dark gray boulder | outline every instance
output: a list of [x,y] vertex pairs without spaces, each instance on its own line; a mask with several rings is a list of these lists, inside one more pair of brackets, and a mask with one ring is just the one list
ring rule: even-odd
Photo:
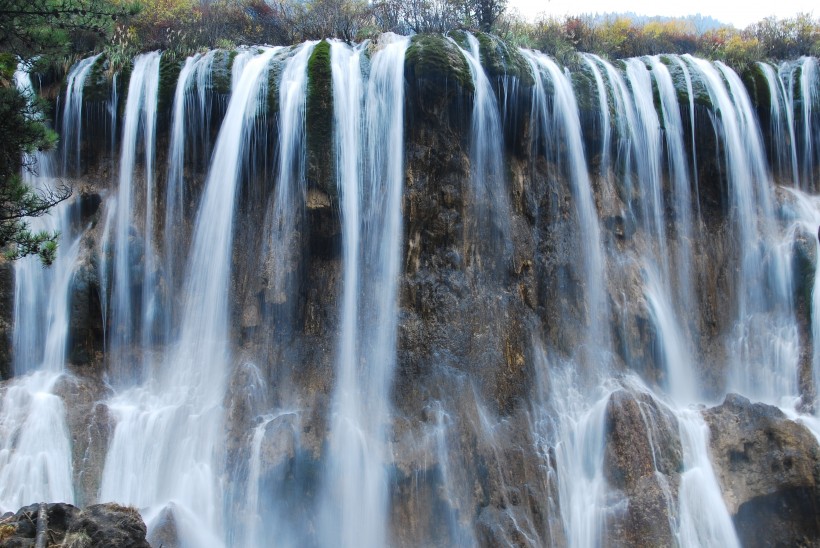
[[[146,539],[146,527],[138,511],[131,507],[126,507],[113,503],[93,505],[82,510],[70,504],[63,503],[31,504],[22,508],[16,514],[8,514],[0,520],[0,548],[30,548],[36,546],[39,529],[41,544],[47,547],[62,548],[151,548]],[[44,511],[40,514],[41,505]]]
[[618,390],[611,395],[606,410],[604,472],[609,484],[622,492],[627,502],[625,510],[616,514],[609,526],[611,546],[669,546],[674,544],[672,521],[682,467],[682,452],[677,421],[673,414],[647,393],[629,390]]
[[722,405],[706,410],[704,416],[711,430],[710,448],[714,465],[729,511],[732,516],[741,542],[745,547],[820,546],[820,447],[817,440],[805,426],[789,419],[778,408],[760,403],[752,403],[741,395],[729,394]]

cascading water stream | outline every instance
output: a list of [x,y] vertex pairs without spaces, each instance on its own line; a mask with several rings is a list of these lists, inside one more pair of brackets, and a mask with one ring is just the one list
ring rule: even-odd
[[610,165],[611,143],[612,136],[608,96],[602,74],[596,62],[594,56],[584,55],[583,60],[586,65],[592,73],[596,84],[596,92],[598,96],[601,140],[599,168],[599,176],[603,179],[608,179],[610,174],[608,170]]
[[723,158],[728,176],[729,212],[736,234],[735,252],[739,258],[740,269],[737,281],[737,320],[729,351],[733,362],[730,375],[730,388],[746,395],[777,404],[783,396],[796,394],[797,334],[794,325],[790,265],[782,249],[777,246],[772,237],[776,233],[772,193],[766,168],[763,162],[765,158],[760,134],[749,98],[738,76],[729,67],[685,56],[684,58],[704,85],[719,115],[718,132],[723,144]]
[[[162,298],[159,313],[161,317],[157,322],[163,327],[159,342],[165,342],[171,339],[172,335],[171,331],[176,313],[174,296],[181,286],[180,274],[181,256],[180,249],[184,249],[184,234],[180,234],[176,225],[184,216],[186,197],[185,188],[186,134],[193,129],[189,119],[205,120],[207,79],[210,74],[215,51],[206,54],[188,57],[180,72],[175,90],[171,126],[165,201],[163,247],[164,252],[163,269],[167,294]],[[199,95],[194,96],[194,85]]]
[[66,80],[66,94],[61,123],[62,135],[62,165],[65,170],[72,169],[76,172],[80,170],[80,160],[83,122],[83,87],[94,65],[102,54],[97,55],[81,60],[72,68]]
[[[561,135],[557,141],[566,144],[572,190],[583,252],[582,278],[584,282],[586,313],[588,317],[587,337],[585,341],[587,355],[578,358],[596,363],[604,363],[607,359],[609,339],[605,324],[609,315],[604,289],[606,284],[605,261],[601,239],[598,215],[595,205],[583,147],[577,102],[570,81],[554,62],[543,54],[522,50],[523,54],[530,64],[535,82],[534,93],[535,112],[545,135]],[[548,109],[542,73],[549,78],[553,85],[552,112]]]
[[[148,334],[144,331],[150,327],[145,324],[149,319],[144,308],[140,314],[134,314],[134,286],[139,280],[138,273],[153,275],[147,271],[153,261],[153,242],[140,237],[136,234],[134,205],[135,191],[134,187],[139,138],[141,134],[146,157],[142,181],[145,185],[146,197],[153,195],[153,162],[156,116],[156,104],[159,85],[159,71],[160,53],[153,52],[138,56],[135,60],[129,84],[123,127],[113,249],[113,273],[111,283],[110,315],[112,323],[110,331],[110,347],[112,366],[116,382],[125,382],[131,378],[139,378],[140,373],[133,368],[133,358],[126,355],[134,340],[134,336],[142,327],[143,343]],[[146,283],[142,290],[142,301],[143,307],[150,302],[150,292],[156,289],[154,285]],[[152,235],[153,227],[144,226],[144,236]],[[146,213],[146,221],[151,216]]]
[[795,188],[800,188],[800,176],[797,161],[797,152],[794,123],[793,95],[786,92],[783,81],[770,64],[760,62],[758,66],[766,79],[770,98],[770,125],[773,137],[773,147],[772,162],[776,168],[775,171],[782,180],[789,180],[793,181]]
[[[572,547],[594,546],[602,541],[608,516],[622,503],[610,490],[604,477],[603,465],[604,443],[604,412],[611,389],[603,386],[609,366],[611,348],[606,323],[609,315],[604,289],[606,282],[606,263],[601,240],[598,215],[595,206],[581,138],[581,129],[576,98],[566,74],[550,59],[540,53],[521,50],[531,67],[535,81],[533,111],[544,135],[559,135],[555,142],[565,143],[579,232],[576,237],[583,251],[582,276],[584,283],[584,303],[588,317],[583,339],[587,351],[575,355],[571,363],[554,360],[560,367],[551,368],[550,390],[542,395],[536,410],[537,415],[552,415],[554,419],[542,419],[537,422],[536,439],[553,440],[560,512],[567,544]],[[603,97],[599,103],[602,111],[604,142],[609,142],[609,113],[606,101]],[[536,344],[536,367],[539,372],[548,370],[548,357]],[[542,77],[547,77],[552,84],[553,96],[548,102]]]
[[362,193],[362,102],[363,98],[362,47],[350,49],[338,41],[331,44],[331,66],[334,112],[334,142],[336,179],[339,192],[342,225],[343,279],[336,391],[330,428],[334,436],[329,453],[330,462],[326,476],[328,494],[325,503],[325,534],[332,532],[322,543],[331,547],[337,534],[340,546],[359,546],[375,547],[385,544],[384,519],[374,520],[374,527],[367,527],[367,517],[373,515],[382,518],[386,495],[386,485],[380,484],[380,475],[367,474],[372,467],[381,468],[385,460],[378,439],[371,440],[364,424],[366,399],[361,397],[358,375],[361,360],[359,334],[359,296],[362,286],[360,252]]
[[510,206],[505,183],[501,124],[496,96],[480,61],[480,51],[478,39],[471,34],[465,33],[468,49],[464,49],[454,41],[464,57],[470,69],[474,90],[471,137],[471,166],[470,170],[473,211],[469,222],[474,225],[465,228],[467,245],[476,248],[467,250],[467,258],[472,256],[481,271],[501,273],[505,262],[512,252],[510,220]]
[[331,434],[323,506],[323,545],[383,547],[387,542],[388,506],[387,468],[391,459],[387,449],[386,428],[390,421],[389,396],[395,362],[402,227],[400,208],[403,185],[404,56],[409,43],[407,38],[384,35],[370,61],[369,79],[365,82],[362,68],[363,46],[352,49],[338,41],[331,44],[331,70],[334,95],[334,136],[337,180],[341,202],[344,274],[340,334],[337,358],[337,383],[334,393],[330,423]]
[[674,56],[672,59],[683,75],[686,88],[686,94],[689,99],[688,103],[689,109],[689,124],[691,136],[690,146],[691,148],[691,159],[690,161],[693,184],[695,190],[698,218],[700,218],[700,206],[699,185],[697,148],[695,126],[696,113],[694,89],[691,74],[687,65],[679,56]]
[[[52,214],[30,220],[31,229],[60,233],[60,251],[54,264],[46,270],[37,256],[27,257],[15,263],[14,329],[12,336],[15,349],[14,370],[17,377],[5,390],[0,401],[0,510],[13,510],[37,500],[59,500],[73,502],[71,441],[66,423],[66,412],[61,398],[54,393],[55,386],[64,372],[70,313],[69,295],[84,230],[78,230],[75,203],[71,201],[56,205]],[[88,64],[81,62],[71,70],[63,119],[79,123],[82,106],[81,93],[87,73]],[[36,173],[24,171],[24,181],[36,189],[44,190],[56,184],[53,152],[36,152],[33,159]],[[28,73],[19,70],[15,75],[17,85],[25,94],[33,93]],[[80,146],[77,141],[64,143],[65,157],[73,155],[72,146]]]
[[665,157],[671,191],[670,208],[671,220],[665,212],[663,222],[674,221],[675,232],[674,245],[676,250],[674,254],[673,272],[669,272],[669,292],[676,296],[678,314],[684,319],[687,327],[695,325],[695,318],[688,303],[694,302],[691,265],[695,262],[692,248],[693,232],[692,196],[684,143],[684,133],[677,93],[669,70],[661,61],[660,57],[654,56],[647,59],[658,90],[662,114]]
[[228,338],[229,288],[235,195],[242,173],[242,159],[266,93],[266,70],[271,58],[282,48],[269,48],[254,56],[247,64],[233,93],[217,140],[196,222],[187,269],[180,335],[171,352],[165,356],[163,366],[141,386],[136,386],[116,396],[109,404],[117,422],[105,464],[100,492],[102,500],[117,500],[143,508],[150,528],[153,515],[173,500],[177,529],[183,546],[220,546],[223,541],[219,473],[223,457],[220,452],[224,410],[222,404],[231,356]]
[[317,42],[307,42],[300,47],[287,62],[282,72],[279,90],[279,147],[276,190],[266,224],[269,231],[266,268],[271,274],[271,301],[277,305],[286,304],[289,308],[283,314],[282,323],[289,324],[295,321],[292,299],[287,298],[294,292],[299,260],[298,254],[300,247],[298,240],[305,231],[305,204],[307,197],[307,182],[305,178],[305,104],[307,84],[307,64]]
[[800,86],[802,109],[802,124],[803,134],[802,153],[803,157],[802,168],[802,179],[805,183],[805,188],[817,187],[815,166],[820,165],[820,122],[820,113],[815,109],[815,105],[820,103],[820,72],[817,59],[813,57],[803,57],[800,64]]
[[[626,81],[611,64],[593,56],[586,56],[586,63],[596,80],[603,143],[609,143],[609,108],[604,80],[608,80],[615,107],[615,136],[618,152],[611,157],[605,149],[600,158],[618,163],[599,168],[604,181],[613,172],[628,182],[633,175],[639,184],[628,186],[628,204],[639,204],[634,212],[647,241],[636,256],[618,260],[638,261],[643,276],[639,279],[659,345],[659,357],[666,372],[665,393],[654,396],[662,401],[671,398],[681,409],[668,408],[678,419],[685,452],[683,478],[691,478],[675,499],[665,475],[655,472],[670,513],[695,511],[699,502],[710,510],[710,520],[670,521],[671,530],[680,539],[706,538],[710,546],[738,544],[709,461],[705,438],[692,441],[692,430],[703,426],[703,420],[684,406],[699,399],[699,389],[687,326],[696,319],[685,314],[692,297],[691,274],[693,227],[692,199],[687,159],[683,144],[683,124],[679,113],[678,94],[667,67],[657,58],[634,59],[626,61]],[[628,510],[628,499],[607,484],[605,468],[606,411],[609,399],[619,383],[600,370],[598,391],[579,389],[575,362],[560,367],[562,359],[554,356],[550,370],[549,395],[540,405],[552,409],[556,471],[564,530],[569,546],[595,546],[604,541],[608,524]],[[670,256],[667,250],[667,208],[675,213],[675,255]],[[538,420],[541,431],[535,433],[536,439],[550,439],[549,428],[543,430],[550,421]],[[558,108],[560,90],[556,83],[553,100]],[[664,181],[668,181],[671,197],[664,199]],[[652,78],[661,104],[655,106]],[[553,81],[560,81],[561,71],[553,69]],[[571,136],[564,136],[561,142],[573,142]],[[644,420],[648,428],[652,417],[645,415]],[[587,169],[584,162],[577,163],[581,170]],[[593,218],[597,223],[597,212],[592,207]],[[648,443],[653,446],[650,427]],[[658,133],[662,122],[665,132]]]
[[681,547],[693,546],[739,548],[740,544],[709,458],[708,442],[709,430],[699,412],[685,409],[676,413],[680,432],[683,455],[684,470],[681,476],[679,490],[679,510],[677,540]]
[[644,257],[651,260],[659,271],[662,280],[666,283],[670,279],[669,269],[661,174],[662,162],[662,153],[661,126],[655,106],[652,88],[651,74],[641,58],[626,59],[626,79],[629,87],[636,114],[634,121],[636,125],[630,127],[630,136],[632,140],[632,153],[640,187],[637,199],[640,205],[639,220],[647,234],[647,238],[654,249],[644,253]]

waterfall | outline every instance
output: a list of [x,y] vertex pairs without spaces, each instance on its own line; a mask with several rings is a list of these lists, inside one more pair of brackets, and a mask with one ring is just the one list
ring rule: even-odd
[[731,389],[777,404],[782,396],[796,394],[796,330],[793,326],[789,263],[782,250],[777,247],[771,235],[776,234],[772,193],[760,134],[749,98],[738,76],[729,68],[719,62],[715,64],[686,56],[686,60],[702,81],[719,115],[719,123],[714,121],[723,146],[723,158],[728,176],[729,214],[736,231],[735,253],[739,256],[740,269],[737,279],[737,321],[729,352],[734,356],[730,381]]
[[[803,57],[800,64],[800,95],[802,106],[802,123],[803,135],[802,152],[803,156],[802,169],[802,180],[806,181],[806,188],[810,188],[812,182],[816,180],[816,167],[820,162],[820,123],[820,113],[815,106],[820,100],[820,72],[817,59],[812,57]],[[815,182],[814,188],[818,188]]]
[[681,477],[679,491],[680,510],[677,539],[680,546],[708,546],[739,547],[740,543],[738,539],[721,493],[719,484],[712,469],[707,446],[709,433],[708,428],[699,413],[689,410],[684,410],[677,413],[684,456],[685,470]]
[[387,467],[390,462],[385,436],[390,420],[389,396],[395,362],[402,227],[400,208],[403,184],[404,55],[409,39],[384,35],[370,61],[369,79],[365,83],[362,68],[362,47],[352,49],[339,42],[331,43],[332,84],[334,93],[334,135],[337,180],[341,204],[343,244],[343,298],[341,308],[341,328],[337,353],[337,383],[332,404],[331,433],[325,489],[323,545],[382,546],[387,543],[388,505]]
[[279,147],[277,171],[277,184],[267,223],[268,244],[266,268],[273,279],[271,286],[272,296],[270,300],[275,304],[287,304],[288,310],[282,313],[284,325],[294,322],[294,304],[289,297],[295,290],[299,259],[298,253],[301,248],[297,239],[305,232],[305,205],[307,194],[307,184],[305,177],[305,105],[307,82],[307,65],[316,43],[309,42],[302,45],[287,62],[282,72],[279,90]]
[[[57,259],[50,269],[45,269],[37,256],[30,256],[19,260],[14,264],[15,279],[12,341],[15,349],[13,368],[16,377],[0,395],[0,510],[12,511],[35,500],[59,500],[73,502],[71,442],[66,422],[66,412],[62,399],[55,393],[55,387],[64,371],[70,314],[70,294],[83,231],[76,228],[76,210],[74,202],[64,202],[56,205],[52,215],[31,219],[30,224],[33,231],[60,232],[60,248]],[[52,152],[38,152],[33,155],[37,173],[24,171],[24,181],[39,191],[57,184]],[[71,86],[67,87],[64,119],[79,122],[82,105],[81,92],[87,73],[87,64],[79,63],[70,73]],[[33,93],[29,74],[19,69],[15,75],[17,87],[26,94]],[[72,143],[67,143],[64,152],[70,156]]]
[[655,267],[659,269],[661,278],[665,281],[669,280],[669,270],[661,175],[662,158],[661,154],[662,146],[660,124],[653,97],[651,75],[641,58],[626,59],[626,80],[631,91],[636,117],[629,121],[630,136],[633,146],[632,153],[640,187],[637,199],[639,206],[638,219],[646,232],[651,243],[656,249],[654,261]]
[[773,136],[773,144],[772,163],[775,164],[777,175],[784,180],[792,180],[796,188],[800,188],[800,176],[797,164],[797,153],[794,121],[793,94],[786,91],[785,84],[773,67],[766,63],[757,63],[766,80],[770,98],[770,125]]
[[[611,63],[589,53],[567,68],[540,52],[507,49],[482,36],[456,32],[451,37],[386,35],[355,45],[336,40],[199,52],[175,64],[155,51],[134,58],[121,122],[115,78],[110,94],[82,97],[88,80],[100,78],[101,56],[90,57],[72,66],[58,112],[63,132],[62,150],[37,154],[39,173],[24,175],[35,189],[53,183],[55,175],[82,173],[82,194],[32,222],[32,228],[60,232],[60,253],[50,270],[31,258],[16,262],[11,334],[14,378],[0,384],[0,510],[13,510],[36,501],[111,501],[139,508],[151,534],[163,534],[171,516],[181,547],[262,546],[554,545],[580,548],[630,541],[639,520],[661,531],[660,545],[739,546],[745,531],[715,436],[721,425],[707,409],[731,391],[777,407],[820,437],[812,391],[820,391],[819,197],[811,195],[819,162],[817,60],[756,65],[755,97],[727,65],[686,56],[646,56]],[[100,146],[101,166],[81,164],[93,156],[87,113],[98,103],[108,104],[112,136]],[[87,405],[111,418],[111,432],[98,435],[86,421]],[[86,439],[99,443],[100,470],[88,455],[73,463]],[[86,365],[72,362],[85,344],[96,353]],[[105,394],[68,393],[75,380]],[[101,314],[94,325],[78,326],[79,313]],[[329,73],[330,94],[314,79]]]
[[172,351],[164,357],[163,367],[144,384],[120,393],[109,404],[117,422],[106,460],[100,492],[102,500],[115,500],[153,510],[174,502],[176,524],[183,546],[217,546],[223,543],[219,473],[222,458],[219,439],[223,423],[222,400],[231,359],[228,325],[232,234],[235,196],[242,172],[242,158],[266,95],[266,70],[271,58],[282,48],[267,48],[248,61],[230,100],[223,125],[217,139],[204,192],[197,216],[185,280],[184,301],[179,336]]
[[[659,56],[648,58],[660,98],[664,136],[668,177],[671,181],[671,218],[664,216],[664,222],[673,221],[675,228],[674,276],[670,271],[668,281],[671,292],[676,293],[680,314],[685,317],[686,304],[694,301],[691,266],[694,261],[692,246],[693,234],[692,196],[687,163],[685,156],[683,126],[675,87],[669,70],[661,61]],[[690,315],[686,318],[688,326],[694,324],[694,317]],[[673,284],[677,292],[672,289]]]
[[[145,212],[145,222],[152,221],[153,200],[149,201],[153,194],[153,158],[154,152],[157,96],[159,85],[159,52],[140,55],[135,59],[127,94],[121,146],[116,217],[114,231],[114,248],[111,307],[111,325],[110,333],[113,368],[117,373],[120,381],[139,376],[132,366],[133,358],[127,355],[128,349],[135,339],[134,334],[142,328],[142,342],[146,343],[150,334],[152,317],[146,307],[151,305],[151,293],[156,287],[150,283],[153,274],[149,270],[154,264],[153,242],[145,238],[153,235],[153,226],[145,225],[142,238],[136,233],[134,204],[135,192],[134,185],[139,139],[141,134],[145,158],[142,181],[144,185],[145,199],[141,204]],[[141,321],[134,318],[132,307],[135,297],[135,287],[140,281],[144,282],[141,293],[143,307]],[[138,279],[141,272],[143,279]]]
[[556,399],[554,412],[560,437],[555,446],[561,515],[568,546],[578,548],[600,545],[603,541],[607,520],[625,504],[626,500],[613,493],[606,481],[603,468],[605,445],[605,411],[612,389],[605,385],[590,397],[578,391],[578,381],[567,366],[555,377],[554,393],[562,396]]
[[76,172],[80,172],[80,164],[83,118],[83,87],[94,65],[100,57],[101,53],[84,59],[76,63],[67,76],[65,103],[61,122],[62,132],[62,164],[67,171],[69,167]]
[[[605,260],[602,247],[598,215],[595,205],[581,137],[581,128],[575,96],[571,84],[566,76],[551,59],[542,54],[521,50],[530,63],[535,81],[534,95],[535,113],[545,135],[560,135],[559,141],[566,144],[571,183],[583,253],[583,275],[589,328],[586,342],[588,359],[595,362],[605,362],[609,342],[604,323],[608,317],[608,308],[604,294],[605,280]],[[542,78],[542,71],[553,84],[552,112],[548,110],[547,99]],[[599,348],[601,352],[594,352],[593,348]]]
[[[200,120],[205,119],[207,78],[210,76],[215,50],[204,55],[198,54],[187,58],[179,74],[174,95],[165,199],[165,203],[163,247],[164,251],[163,268],[166,294],[160,307],[162,331],[161,341],[165,342],[171,339],[171,331],[175,316],[175,295],[181,284],[179,277],[181,249],[184,249],[184,236],[177,225],[184,216],[186,202],[185,181],[184,175],[186,155],[186,133],[199,129],[189,122],[189,117]],[[198,103],[193,95],[194,85],[196,87]]]
[[610,164],[611,144],[611,126],[608,97],[603,77],[599,68],[595,61],[595,56],[588,55],[584,55],[583,60],[592,73],[595,80],[599,104],[601,142],[599,166],[600,166],[600,178],[605,179],[609,177],[608,169]]
[[505,182],[505,169],[502,154],[503,146],[501,124],[496,96],[480,61],[479,42],[472,34],[466,33],[468,50],[457,44],[470,69],[474,90],[471,137],[471,199],[473,210],[465,230],[466,244],[475,249],[467,249],[466,257],[471,257],[481,271],[503,273],[504,263],[512,253],[510,219],[510,205]]

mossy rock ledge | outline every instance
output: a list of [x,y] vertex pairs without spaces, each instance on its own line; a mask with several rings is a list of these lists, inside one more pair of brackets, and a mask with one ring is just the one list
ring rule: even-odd
[[333,169],[332,141],[333,135],[333,105],[331,59],[331,47],[328,41],[324,40],[315,45],[308,62],[308,73],[306,107],[307,149],[307,176],[309,186],[319,188],[334,199],[337,195]]

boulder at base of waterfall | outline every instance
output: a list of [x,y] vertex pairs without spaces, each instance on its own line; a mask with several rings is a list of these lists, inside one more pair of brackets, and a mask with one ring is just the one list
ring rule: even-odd
[[155,548],[180,548],[180,543],[177,528],[175,514],[175,505],[171,503],[163,509],[158,517],[153,521],[151,530],[148,535],[148,539],[151,545]]
[[40,524],[46,547],[61,548],[151,548],[146,539],[146,527],[138,511],[130,507],[125,507],[112,503],[93,505],[81,510],[73,505],[62,503],[45,504],[45,512],[39,517],[40,504],[33,504],[22,508],[15,514],[7,513],[0,521],[0,548],[32,548],[36,544],[38,532],[38,521],[45,517],[45,522]]
[[752,403],[741,395],[729,394],[722,405],[706,410],[704,416],[711,430],[710,447],[712,458],[727,506],[732,516],[742,545],[747,548],[777,546],[820,546],[820,448],[816,439],[805,426],[788,419],[778,408],[760,403]]
[[604,471],[609,484],[623,493],[625,505],[618,507],[608,526],[611,536],[610,545],[635,547],[668,546],[674,544],[670,512],[676,499],[682,465],[682,453],[676,418],[649,394],[630,390],[618,390],[611,395],[606,410],[606,444],[604,456]]

